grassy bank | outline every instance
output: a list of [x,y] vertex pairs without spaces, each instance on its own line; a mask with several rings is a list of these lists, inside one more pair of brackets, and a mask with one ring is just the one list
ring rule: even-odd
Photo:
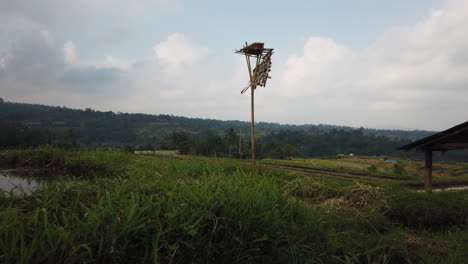
[[80,177],[89,177],[96,176],[103,177],[108,176],[123,175],[134,165],[135,161],[132,154],[121,152],[112,152],[99,150],[95,151],[80,152],[76,151],[66,151],[58,149],[54,149],[44,148],[45,149],[25,150],[11,150],[0,152],[0,168],[31,168],[59,172]]
[[468,193],[415,193],[401,187],[386,187],[364,184],[353,181],[320,179],[264,169],[255,177],[250,176],[236,161],[209,159],[165,159],[134,156],[126,153],[98,151],[86,152],[67,152],[60,150],[3,151],[0,156],[2,167],[25,167],[56,170],[81,177],[77,180],[61,179],[46,183],[30,195],[0,194],[0,263],[237,263],[430,263],[461,263],[468,258],[468,233],[466,228],[468,217]]

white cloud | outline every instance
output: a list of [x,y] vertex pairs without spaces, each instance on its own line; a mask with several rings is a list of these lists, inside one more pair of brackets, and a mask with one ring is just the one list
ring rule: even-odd
[[125,71],[129,71],[135,61],[123,59],[108,55],[104,59],[98,60],[84,60],[78,57],[77,49],[73,41],[69,41],[64,44],[63,48],[63,52],[64,60],[70,68],[110,68],[117,69]]
[[5,69],[6,69],[6,68],[9,63],[13,58],[13,55],[10,53],[4,53],[6,54],[1,54],[0,57],[0,70]]
[[71,41],[69,41],[65,43],[63,49],[65,63],[72,64],[76,61],[77,55],[75,44]]
[[385,33],[362,55],[365,69],[369,74],[366,85],[383,87],[408,86],[412,89],[453,89],[459,84],[468,82],[468,45],[468,36],[463,33],[468,22],[468,9],[465,1],[450,1],[441,9],[433,12],[428,19],[412,27],[396,28]]
[[[323,119],[318,122],[336,123],[340,120],[348,120],[343,124],[354,125],[361,125],[352,121],[357,114],[364,124],[385,125],[389,122],[403,126],[433,129],[440,129],[468,120],[468,112],[451,110],[440,104],[446,104],[458,109],[460,105],[468,105],[468,36],[465,32],[468,24],[468,1],[448,1],[439,9],[434,11],[424,20],[417,24],[410,26],[392,28],[383,33],[375,42],[362,52],[358,54],[330,39],[314,37],[310,38],[304,46],[303,54],[289,56],[282,78],[284,90],[290,91],[286,95],[309,96],[309,105],[302,105],[302,109],[293,107],[291,113],[303,111],[319,112]],[[322,101],[327,101],[327,105],[323,106]],[[309,119],[304,122],[315,121]]]
[[106,56],[104,66],[107,67],[112,68],[116,68],[122,70],[130,70],[134,61],[118,58],[111,56]]
[[207,48],[201,47],[190,41],[186,39],[185,35],[178,33],[174,33],[169,36],[167,40],[158,44],[153,47],[156,57],[156,58],[160,60],[171,67],[175,67],[187,65],[190,66],[197,62],[209,53]]
[[306,43],[304,47],[302,56],[294,55],[288,58],[282,78],[282,84],[285,88],[286,94],[293,95],[298,94],[302,96],[316,94],[329,88],[336,83],[336,74],[339,73],[339,69],[343,67],[347,64],[354,58],[354,54],[346,46],[339,45],[330,39],[321,37],[311,37]]
[[230,62],[223,61],[206,47],[193,41],[178,32],[170,35],[167,39],[154,45],[155,57],[135,64],[128,76],[132,92],[122,103],[126,111],[137,112],[166,113],[195,117],[202,117],[230,119],[248,118],[248,96],[239,94],[243,85],[247,82],[248,76],[245,68],[245,61],[242,57],[233,55]]

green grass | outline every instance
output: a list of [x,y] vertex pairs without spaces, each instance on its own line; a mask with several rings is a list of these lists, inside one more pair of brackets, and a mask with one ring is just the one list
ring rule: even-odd
[[[30,195],[0,194],[0,263],[288,263],[461,263],[468,258],[468,232],[466,228],[468,215],[468,193],[416,193],[402,187],[363,184],[355,181],[322,179],[261,169],[258,176],[251,176],[243,163],[225,159],[192,158],[179,160],[134,156],[126,153],[101,151],[71,152],[53,149],[10,151],[0,153],[1,166],[43,168],[66,172],[70,176],[46,183]],[[87,177],[69,178],[74,175]]]

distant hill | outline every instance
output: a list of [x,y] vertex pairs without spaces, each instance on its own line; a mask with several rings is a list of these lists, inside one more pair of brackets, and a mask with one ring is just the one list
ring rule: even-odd
[[[3,128],[0,132],[0,148],[24,147],[42,145],[55,145],[68,147],[85,146],[170,149],[174,148],[181,149],[181,153],[222,156],[249,155],[250,122],[240,121],[227,121],[197,118],[190,118],[163,114],[157,115],[105,112],[88,109],[72,109],[64,107],[8,102],[0,100],[0,123]],[[259,122],[256,126],[260,157],[279,156],[310,156],[333,155],[350,152],[368,155],[406,155],[395,150],[398,146],[434,133],[433,131],[407,130],[372,129],[320,124],[316,125],[288,125],[275,123]],[[239,155],[239,134],[242,130],[241,151]]]

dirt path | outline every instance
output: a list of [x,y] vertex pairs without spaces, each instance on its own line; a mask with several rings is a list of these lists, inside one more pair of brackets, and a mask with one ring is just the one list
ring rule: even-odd
[[329,169],[314,168],[302,166],[294,165],[283,165],[267,163],[258,163],[263,167],[280,169],[305,173],[314,176],[335,178],[348,179],[365,179],[369,180],[369,178],[391,180],[408,180],[407,178],[399,177],[395,176],[383,175],[369,173],[351,172],[347,172]]
[[[437,182],[433,182],[433,184],[432,184],[434,189],[447,189],[461,187],[461,188],[466,187],[468,186],[468,181],[464,180],[459,180],[461,181],[453,181]],[[402,184],[412,189],[424,189],[424,184],[423,182],[421,183],[408,183]]]

